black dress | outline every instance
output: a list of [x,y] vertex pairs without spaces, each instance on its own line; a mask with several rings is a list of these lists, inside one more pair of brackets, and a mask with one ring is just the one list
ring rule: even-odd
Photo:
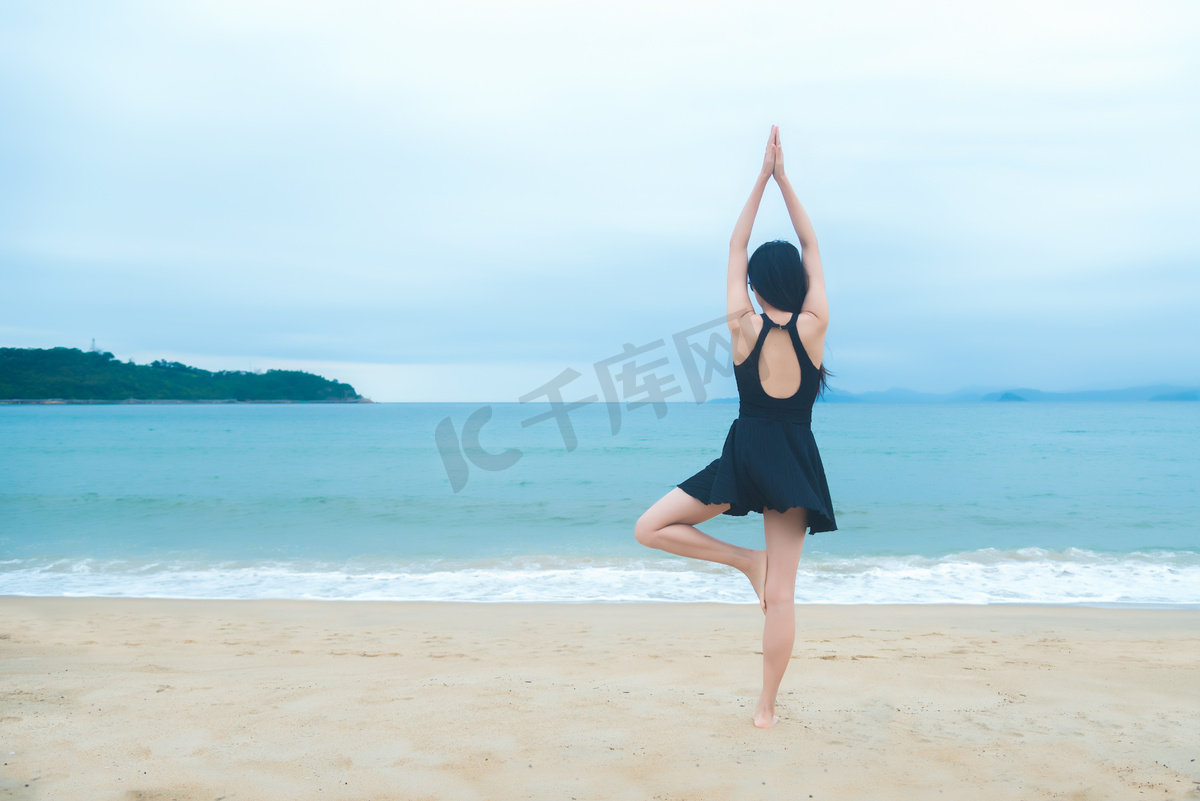
[[[811,431],[811,411],[819,390],[820,372],[809,358],[796,330],[796,314],[782,327],[763,314],[763,327],[749,357],[734,368],[740,401],[739,415],[731,425],[720,457],[677,486],[690,495],[709,504],[730,503],[730,508],[723,513],[740,516],[769,509],[783,511],[795,507],[806,508],[810,533],[837,530],[833,507],[817,445]],[[767,334],[773,326],[789,332],[800,365],[801,381],[798,391],[790,398],[775,398],[766,393],[759,378],[759,359]]]

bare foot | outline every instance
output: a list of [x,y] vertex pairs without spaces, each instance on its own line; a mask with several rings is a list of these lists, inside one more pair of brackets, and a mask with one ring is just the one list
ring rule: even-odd
[[760,713],[757,709],[753,717],[754,725],[759,728],[770,728],[777,724],[779,720],[778,716],[771,713]]
[[766,610],[765,593],[765,584],[767,569],[767,552],[763,550],[755,550],[750,568],[744,572],[751,583],[764,614]]

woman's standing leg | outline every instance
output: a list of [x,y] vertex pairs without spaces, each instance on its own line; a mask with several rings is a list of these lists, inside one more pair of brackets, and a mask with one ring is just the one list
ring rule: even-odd
[[635,536],[641,544],[677,555],[715,562],[737,568],[747,576],[762,606],[764,602],[764,586],[767,575],[767,551],[743,548],[701,532],[694,525],[710,519],[728,509],[729,504],[706,504],[676,487],[652,506],[640,517],[635,526]]
[[764,528],[768,565],[765,588],[766,614],[763,637],[763,688],[753,716],[754,724],[761,728],[772,727],[778,720],[775,711],[776,696],[782,679],[790,661],[795,637],[795,616],[794,599],[796,575],[807,527],[807,509],[796,507],[784,512],[764,510]]

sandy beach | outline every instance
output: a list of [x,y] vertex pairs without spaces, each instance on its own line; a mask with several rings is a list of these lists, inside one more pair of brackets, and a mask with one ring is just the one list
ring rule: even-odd
[[803,798],[824,799],[1065,799],[1200,798],[1200,612],[997,606],[803,606],[798,609],[798,643],[781,691],[777,728],[756,731],[749,719],[758,688],[761,614],[756,607],[721,605],[535,605],[9,598],[0,598],[0,747],[4,751],[0,798],[91,799],[651,799]]

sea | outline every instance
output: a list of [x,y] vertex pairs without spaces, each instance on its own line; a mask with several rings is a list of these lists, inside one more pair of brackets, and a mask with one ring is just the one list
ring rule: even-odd
[[[646,549],[634,540],[633,524],[645,508],[718,455],[738,405],[710,401],[629,408],[597,402],[577,408],[531,404],[208,404],[0,406],[0,595],[499,602],[755,602],[749,583],[735,570]],[[817,403],[812,427],[823,457],[839,529],[807,537],[798,577],[797,602],[832,604],[1034,604],[1200,608],[1200,404],[1183,402],[1097,403],[978,403]],[[763,547],[762,517],[717,516],[700,529],[747,547]]]

